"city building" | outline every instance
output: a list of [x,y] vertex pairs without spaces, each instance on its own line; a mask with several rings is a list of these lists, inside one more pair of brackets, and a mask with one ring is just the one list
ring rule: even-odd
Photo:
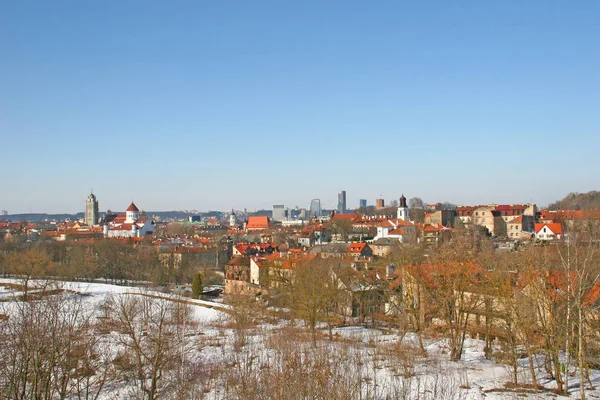
[[126,210],[125,214],[112,214],[107,212],[106,219],[103,229],[105,237],[110,238],[142,237],[148,234],[153,234],[155,231],[155,227],[154,222],[140,215],[140,212],[136,205],[132,202]]
[[285,219],[286,213],[285,206],[283,205],[273,205],[272,218],[272,220],[277,221],[282,221]]
[[337,213],[340,214],[345,214],[347,209],[346,206],[346,192],[347,191],[343,190],[338,194],[338,202]]
[[381,209],[385,208],[385,204],[384,199],[376,199],[375,204],[375,208],[377,209]]
[[367,200],[365,199],[360,199],[359,202],[359,208],[364,209],[367,207]]
[[322,211],[321,208],[321,204],[320,199],[312,199],[311,201],[310,208],[310,212],[311,216],[317,217],[321,216]]
[[99,205],[98,201],[92,192],[86,199],[86,205],[84,217],[84,223],[89,226],[92,226],[98,224],[99,216]]

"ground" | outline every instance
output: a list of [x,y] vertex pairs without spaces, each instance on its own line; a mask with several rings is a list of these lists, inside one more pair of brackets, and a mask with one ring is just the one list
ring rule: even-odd
[[[184,301],[190,304],[197,322],[198,352],[194,356],[201,361],[207,372],[203,381],[200,399],[245,398],[238,386],[247,377],[250,381],[264,378],[266,370],[273,379],[264,385],[271,385],[282,377],[289,386],[294,379],[279,368],[286,365],[308,371],[304,381],[313,373],[323,372],[323,367],[313,360],[336,361],[327,366],[327,373],[339,381],[348,378],[347,386],[352,386],[352,382],[359,381],[356,389],[362,398],[453,399],[548,399],[556,396],[552,391],[556,386],[540,368],[538,372],[539,381],[547,390],[531,394],[527,388],[514,389],[507,385],[511,376],[508,367],[491,360],[486,360],[483,353],[484,341],[467,339],[462,361],[454,362],[448,361],[448,351],[445,340],[425,339],[426,355],[419,352],[416,337],[408,333],[401,338],[397,332],[354,327],[334,328],[330,334],[325,327],[318,332],[319,338],[315,345],[300,321],[286,320],[273,317],[256,319],[249,325],[227,305],[199,300],[185,299],[149,290],[100,283],[64,282],[59,285],[62,289],[83,295],[90,312],[98,312],[98,308],[108,297],[129,294],[158,297],[163,301]],[[19,296],[18,280],[0,279],[0,299],[5,307]],[[124,381],[111,386],[103,398],[127,398],[128,388]],[[578,375],[572,367],[570,382],[570,398],[580,398]],[[521,383],[529,383],[528,358],[520,359],[519,378]],[[600,371],[593,370],[591,375],[592,383],[600,388]],[[586,390],[587,398],[600,398],[600,390]],[[306,357],[294,358],[294,352]],[[34,282],[31,287],[39,286]]]

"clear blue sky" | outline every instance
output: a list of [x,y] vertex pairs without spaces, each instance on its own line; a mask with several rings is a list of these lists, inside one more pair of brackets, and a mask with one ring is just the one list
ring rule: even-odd
[[572,191],[583,192],[598,189],[600,137],[600,1],[300,1],[23,1],[0,1],[0,207],[11,212],[81,212],[91,187],[99,198],[101,210],[126,208],[132,198],[145,210],[255,208],[269,208],[274,204],[308,207],[311,198],[320,198],[325,207],[335,207],[340,189],[348,191],[348,207],[357,207],[359,198],[393,200],[403,194],[430,202],[447,200],[458,204],[535,202],[542,206]]

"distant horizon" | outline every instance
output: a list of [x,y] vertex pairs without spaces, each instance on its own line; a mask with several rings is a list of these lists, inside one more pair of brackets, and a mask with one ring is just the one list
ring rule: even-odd
[[0,82],[1,181],[0,208],[15,214],[38,210],[58,214],[82,209],[90,188],[98,195],[101,209],[125,208],[133,198],[143,209],[269,209],[272,204],[308,207],[312,198],[321,198],[323,208],[336,208],[338,191],[346,189],[348,209],[358,205],[359,198],[395,200],[402,194],[431,202],[446,201],[457,204],[532,203],[544,206],[570,193],[595,190],[600,169],[600,40],[600,2],[588,0],[573,2],[522,1],[484,2],[479,1],[385,2],[373,4],[349,0],[282,2],[267,0],[228,3],[185,1],[175,4],[152,0],[143,3],[118,1],[86,2],[32,0],[0,3],[0,45],[2,78]]
[[[203,209],[195,207],[172,209],[147,209],[134,201],[140,210],[148,213],[169,212],[186,212],[194,210],[200,213],[219,212],[226,212],[233,209],[240,211],[245,209],[249,211],[262,211],[264,210],[271,211],[273,205],[261,207],[252,207],[246,206]],[[421,198],[425,205],[445,202],[461,206],[500,204],[535,204],[539,208],[545,208],[550,204],[563,199],[564,197],[573,192],[569,192],[560,197],[543,204],[530,201],[512,202],[483,202],[457,203],[447,200],[441,200],[430,202],[425,199]],[[34,211],[12,212],[3,208],[1,209],[9,212],[7,216],[16,215],[28,215],[26,214],[37,215],[41,214],[56,215],[61,214],[74,215],[84,213],[85,209],[85,205],[79,210],[74,212],[64,211]],[[101,198],[97,197],[100,206],[99,213],[105,213],[109,210],[114,213],[123,213],[131,201],[122,207],[122,211],[115,209],[101,207]],[[292,209],[296,207],[309,209],[310,205],[310,200],[309,203],[303,206],[298,204],[290,205],[284,204],[285,207]],[[338,204],[325,205],[321,202],[322,209],[327,210],[335,210]],[[385,207],[391,207],[390,202],[399,200],[400,194],[397,198],[389,199],[385,199]],[[355,208],[347,201],[347,210],[351,211],[359,208],[357,199]],[[375,206],[374,200],[373,203],[367,202],[367,206]],[[406,196],[408,201],[409,199],[420,196]],[[579,193],[586,193],[595,189],[584,192],[576,192]]]

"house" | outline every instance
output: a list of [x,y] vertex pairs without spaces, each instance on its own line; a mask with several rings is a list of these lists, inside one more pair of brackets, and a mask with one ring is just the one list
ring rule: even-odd
[[524,222],[532,217],[521,215],[507,222],[507,238],[510,240],[526,240],[531,239],[534,235],[533,229],[529,231],[527,228],[529,223],[525,224]]
[[507,234],[507,224],[512,220],[522,215],[522,231],[533,233],[535,220],[537,213],[537,208],[535,204],[516,204],[504,205],[492,204],[485,206],[460,206],[456,208],[457,215],[463,224],[480,226],[485,228],[489,234],[498,236]]
[[313,245],[331,241],[331,233],[325,229],[325,227],[321,225],[309,225],[305,226],[299,234],[297,240],[299,245],[308,248],[313,246]]
[[470,224],[472,221],[473,213],[477,207],[478,206],[458,206],[456,209],[457,215],[461,222],[466,225]]
[[398,247],[399,243],[397,239],[387,237],[389,238],[380,238],[374,241],[369,244],[372,250],[374,255],[378,257],[384,257],[390,255],[394,249]]
[[445,234],[449,233],[450,229],[441,224],[428,224],[426,223],[423,227],[421,231],[422,241],[427,244],[437,244]]
[[314,254],[318,255],[322,258],[337,258],[346,256],[346,251],[348,247],[348,243],[327,243],[325,244],[315,245],[309,250],[309,254]]
[[250,257],[244,256],[233,256],[225,266],[224,270],[225,284],[225,288],[224,292],[227,294],[243,294],[249,292],[250,276]]
[[425,213],[424,224],[438,225],[442,225],[445,227],[453,227],[455,219],[457,216],[456,210],[439,210],[437,211]]
[[159,259],[164,268],[169,268],[178,269],[186,263],[193,262],[198,259],[198,254],[205,249],[197,247],[179,246],[175,246],[165,250],[159,254]]
[[477,225],[485,228],[490,235],[499,235],[503,234],[505,225],[503,218],[502,220],[501,212],[497,211],[492,207],[488,206],[483,206],[476,208],[473,212],[471,220],[472,225]]
[[539,240],[549,241],[557,239],[561,239],[563,233],[563,229],[562,224],[558,223],[536,223],[535,226],[535,238]]
[[374,254],[370,246],[366,243],[351,243],[346,250],[348,254],[356,258],[361,258],[370,257]]
[[390,238],[397,239],[400,243],[405,243],[416,239],[416,226],[411,222],[396,218],[397,219],[391,219],[385,220],[377,224],[377,233],[373,241],[375,241],[381,238]]

